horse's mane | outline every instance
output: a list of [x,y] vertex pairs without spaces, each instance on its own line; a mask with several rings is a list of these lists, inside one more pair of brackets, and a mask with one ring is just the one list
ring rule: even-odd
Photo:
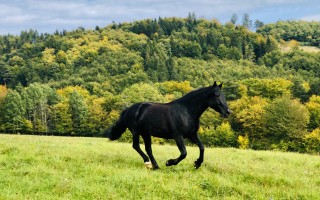
[[206,93],[209,88],[210,87],[203,87],[192,91],[181,97],[177,99],[172,101],[172,103],[177,103],[182,102],[189,101],[195,98],[197,98],[201,95],[206,94]]

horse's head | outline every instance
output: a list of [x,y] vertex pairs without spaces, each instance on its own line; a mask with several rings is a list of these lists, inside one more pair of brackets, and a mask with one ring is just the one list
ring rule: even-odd
[[228,106],[224,95],[221,91],[222,86],[222,82],[219,86],[215,81],[213,86],[210,86],[209,99],[208,104],[209,102],[209,107],[220,113],[224,118],[227,118],[231,113],[231,112]]

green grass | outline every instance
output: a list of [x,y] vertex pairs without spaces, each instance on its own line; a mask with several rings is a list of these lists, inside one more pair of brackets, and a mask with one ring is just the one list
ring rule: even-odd
[[290,153],[244,150],[219,148],[207,148],[205,152],[205,160],[203,165],[197,170],[193,168],[193,162],[197,159],[199,151],[197,147],[187,147],[188,155],[178,166],[166,167],[165,163],[167,159],[178,156],[179,152],[176,146],[164,145],[153,145],[154,154],[161,168],[157,171],[147,170],[138,154],[132,149],[131,144],[111,142],[103,138],[80,138],[41,136],[0,135],[0,199],[103,199],[253,199],[320,199],[320,156],[315,156]]

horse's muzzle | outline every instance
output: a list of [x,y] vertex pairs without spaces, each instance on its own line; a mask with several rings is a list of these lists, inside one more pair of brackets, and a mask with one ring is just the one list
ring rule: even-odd
[[228,116],[232,113],[230,109],[227,109],[226,113],[223,113],[222,116],[224,118],[228,118]]

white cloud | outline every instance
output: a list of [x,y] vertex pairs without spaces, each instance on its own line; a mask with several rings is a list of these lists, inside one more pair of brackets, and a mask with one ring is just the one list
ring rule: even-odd
[[117,23],[127,21],[131,21],[148,18],[167,17],[186,17],[189,12],[193,12],[199,17],[204,17],[208,19],[216,18],[222,22],[229,21],[233,12],[240,16],[246,13],[262,21],[267,22],[277,21],[279,19],[294,19],[319,20],[319,16],[320,4],[315,5],[313,0],[210,0],[183,0],[107,0],[71,0],[67,1],[63,0],[24,0],[26,1],[13,0],[0,2],[0,34],[5,34],[9,32],[18,34],[22,30],[31,28],[36,29],[40,32],[53,32],[57,29],[60,30],[64,29],[69,30],[81,26],[88,28],[93,28],[97,25],[104,26],[114,21]]
[[19,14],[15,15],[7,16],[0,18],[0,22],[6,24],[6,23],[9,24],[21,24],[26,23],[37,18],[36,17],[35,15],[25,14]]
[[310,21],[320,21],[320,14],[315,14],[317,15],[310,15],[302,17],[301,20]]

